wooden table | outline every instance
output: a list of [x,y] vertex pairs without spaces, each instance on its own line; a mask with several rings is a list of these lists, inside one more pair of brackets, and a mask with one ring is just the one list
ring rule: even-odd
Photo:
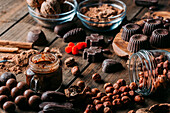
[[[103,63],[89,63],[86,61],[80,56],[75,56],[68,54],[64,52],[64,48],[68,44],[63,42],[62,38],[58,38],[56,34],[52,30],[41,27],[47,37],[49,44],[48,46],[51,48],[53,47],[57,47],[61,48],[61,51],[63,55],[62,61],[71,56],[73,56],[76,60],[81,71],[81,77],[76,77],[72,75],[70,69],[72,68],[67,68],[63,66],[63,88],[61,89],[67,88],[72,85],[76,85],[77,81],[81,80],[85,81],[86,85],[90,86],[92,88],[96,87],[103,91],[103,84],[107,82],[115,83],[118,79],[122,78],[126,80],[128,84],[129,83],[129,79],[128,70],[126,67],[126,60],[121,58],[116,55],[112,49],[111,44],[112,43],[108,44],[108,48],[110,48],[112,52],[112,54],[108,55],[106,55],[106,57],[114,59],[122,63],[125,68],[124,70],[114,73],[109,74],[105,73],[103,73],[101,69],[101,64]],[[24,42],[26,41],[26,37],[29,30],[35,26],[39,26],[33,19],[29,14],[25,0],[0,0],[0,39],[5,40],[20,41]],[[142,7],[136,6],[132,1],[134,0],[121,0],[126,3],[127,7],[127,19],[128,21],[132,21],[143,16],[148,10],[148,8],[146,7]],[[119,112],[125,113],[126,112],[131,109],[136,109],[142,107],[147,107],[153,105],[151,104],[170,102],[170,91],[166,91],[163,95],[157,97],[155,96],[146,97],[146,104],[144,105],[135,105],[134,107],[118,111]],[[160,0],[159,3],[159,10],[163,10],[170,11],[170,1],[168,0]],[[91,75],[95,73],[99,73],[102,77],[103,83],[96,83],[91,79]],[[113,37],[114,37],[116,33],[118,33],[120,26],[119,28],[108,33],[99,33],[104,35],[105,37],[106,43],[108,38]],[[88,35],[95,32],[89,30],[85,28],[84,27],[78,19],[77,23],[79,23],[78,26],[82,27],[87,31],[87,35]],[[22,73],[16,77],[20,81],[25,81],[25,77]],[[33,112],[26,112],[17,110],[18,113],[35,113]],[[40,51],[44,49],[46,47],[38,47],[37,49]],[[1,109],[0,112],[4,112]]]

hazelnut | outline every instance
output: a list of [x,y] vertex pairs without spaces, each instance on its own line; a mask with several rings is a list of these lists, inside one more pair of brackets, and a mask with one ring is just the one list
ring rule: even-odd
[[101,104],[103,102],[99,101],[101,100],[95,99],[93,102],[94,105]]
[[71,70],[72,75],[76,76],[80,75],[80,71],[78,66],[74,66]]
[[115,99],[112,101],[112,105],[116,107],[121,107],[122,105],[121,100],[119,99]]
[[35,92],[33,90],[29,89],[25,90],[25,91],[23,95],[26,97],[27,101],[32,95],[35,95]]
[[103,98],[101,97],[106,96],[106,94],[101,92],[97,93],[97,96],[95,97],[99,98]]
[[134,101],[138,103],[143,103],[144,102],[144,98],[142,96],[138,95],[137,94],[134,98]]
[[110,101],[112,100],[107,96],[103,96],[101,99],[101,102]]
[[131,90],[135,90],[139,88],[138,87],[136,83],[135,82],[131,82],[133,83],[130,83],[129,87]]
[[78,87],[82,89],[86,86],[85,85],[84,81],[78,81],[77,84]]
[[43,0],[26,0],[28,5],[32,7],[38,8],[36,7],[41,7],[41,4],[45,1]]
[[8,96],[4,95],[0,95],[0,107],[2,107],[5,102],[9,100]]
[[117,83],[114,83],[113,86],[114,89],[119,89],[120,87],[121,86]]
[[113,101],[115,99],[117,99],[121,97],[119,95],[116,95],[112,96]]
[[127,94],[131,97],[134,97],[135,96],[135,92],[133,91],[129,91],[128,93],[130,94]]
[[121,95],[121,97],[126,96],[128,96],[129,93],[127,92],[123,92]]
[[107,93],[107,95],[109,98],[113,98],[111,97],[115,94],[111,93]]
[[10,93],[10,88],[6,86],[1,86],[0,89],[0,95],[9,95]]
[[126,81],[124,79],[120,79],[116,82],[121,86],[125,86],[126,85]]
[[8,79],[6,83],[6,87],[7,85],[11,90],[14,86],[15,88],[17,84],[17,81],[13,78],[9,79]]
[[34,95],[30,97],[28,101],[29,106],[33,109],[38,109],[39,107],[40,102],[41,104],[41,98],[39,96],[35,95]]
[[113,92],[114,88],[111,86],[110,86],[105,89],[106,93],[110,93]]
[[130,103],[131,99],[127,96],[123,96],[121,99],[121,101],[125,104],[126,104]]
[[15,99],[15,101],[14,101],[17,106],[21,109],[26,109],[28,107],[27,104],[28,103],[26,97],[21,95],[19,97],[18,95]]
[[117,89],[116,88],[113,92],[113,95],[119,94],[121,92]]
[[104,108],[103,104],[97,104],[95,107],[97,112],[100,113],[102,113],[104,109]]
[[92,113],[96,111],[94,105],[88,104],[85,111],[83,112],[86,113]]
[[5,102],[3,105],[3,109],[7,112],[11,112],[9,113],[15,112],[16,107],[14,102],[10,101]]
[[22,94],[21,90],[17,87],[13,87],[15,88],[12,88],[11,92],[11,96],[13,99]]
[[101,76],[97,73],[96,73],[92,75],[92,79],[96,82],[101,82]]
[[105,107],[103,113],[112,113],[112,111],[109,107]]
[[123,93],[124,92],[128,92],[129,90],[127,86],[121,86],[119,89],[119,91]]
[[106,89],[108,87],[113,86],[112,83],[105,83],[104,85],[104,89]]
[[106,107],[110,107],[111,108],[112,107],[112,103],[109,101],[107,101],[103,103],[103,106]]
[[91,90],[92,93],[95,97],[97,94],[98,93],[101,91],[97,88],[94,88],[92,89]]

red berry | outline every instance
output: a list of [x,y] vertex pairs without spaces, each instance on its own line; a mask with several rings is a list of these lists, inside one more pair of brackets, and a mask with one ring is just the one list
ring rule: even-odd
[[69,42],[68,46],[72,46],[71,47],[75,46],[75,44],[73,42]]
[[80,42],[78,43],[76,44],[78,45],[76,45],[79,50],[84,49],[84,45]]
[[75,55],[79,53],[78,47],[77,46],[73,46],[72,49],[72,54]]
[[72,52],[72,47],[71,46],[67,46],[66,48],[65,46],[65,52],[70,53]]
[[82,43],[85,49],[87,47],[87,43],[86,42],[82,42]]

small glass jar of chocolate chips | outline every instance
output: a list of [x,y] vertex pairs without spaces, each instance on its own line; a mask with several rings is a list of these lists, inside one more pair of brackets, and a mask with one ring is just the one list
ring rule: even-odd
[[129,64],[129,72],[130,82],[134,82],[138,85],[138,89],[135,91],[143,95],[149,95],[154,93],[154,92],[162,90],[167,88],[170,78],[169,67],[170,53],[164,50],[140,50],[139,52],[135,53],[130,57]]
[[50,90],[58,90],[60,87],[62,83],[62,69],[60,65],[60,59],[57,58],[57,56],[51,53],[39,53],[30,57],[29,61],[29,65],[27,70],[26,73],[26,82],[30,87],[33,90],[40,93]]

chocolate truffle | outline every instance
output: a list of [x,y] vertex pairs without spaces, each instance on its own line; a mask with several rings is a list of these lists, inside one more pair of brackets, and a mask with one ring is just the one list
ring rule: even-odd
[[140,34],[142,31],[140,26],[136,24],[130,23],[128,24],[127,24],[121,28],[123,28],[122,36],[121,36],[123,40],[130,42],[129,41],[131,36],[135,34]]
[[147,19],[147,23],[146,21],[143,29],[143,34],[150,36],[154,30],[161,27],[162,25],[162,24],[161,20],[157,19],[149,19],[148,21]]
[[84,29],[80,28],[77,28],[73,29],[69,31],[63,36],[64,42],[77,42],[84,41],[86,36],[86,31],[85,33]]
[[14,79],[13,78],[9,79],[6,83],[6,87],[7,86],[11,89],[17,85],[17,81]]
[[5,102],[9,100],[8,96],[4,95],[0,95],[0,107],[2,107]]
[[0,76],[0,80],[3,86],[4,85],[5,85],[8,79],[13,78],[16,80],[16,78],[14,74],[10,72],[6,72],[4,73]]
[[26,104],[28,104],[27,100],[25,96],[19,95],[21,96],[18,96],[16,97],[14,103],[15,101],[15,103],[19,108],[20,109],[26,109],[28,105]]
[[161,47],[159,48],[166,47],[170,47],[169,42],[170,44],[170,40],[169,35],[170,37],[168,30],[166,29],[157,29],[152,32],[152,36],[150,38],[150,42],[152,46],[157,47]]
[[1,86],[0,89],[0,95],[9,95],[10,94],[10,90],[9,87],[5,86]]
[[28,85],[24,82],[19,82],[17,85],[18,88],[23,92],[29,88]]
[[8,101],[3,104],[3,109],[7,112],[14,113],[16,108],[15,103],[11,101]]
[[17,87],[13,87],[15,88],[12,88],[11,92],[11,96],[13,99],[17,97],[17,96],[22,94],[21,90]]
[[29,89],[25,90],[25,91],[23,95],[27,98],[27,100],[33,95],[35,95],[35,92],[33,90]]
[[27,42],[33,43],[35,45],[39,46],[43,46],[47,44],[48,42],[44,33],[41,29],[36,29],[38,28],[34,29],[28,32],[27,38]]
[[33,109],[39,109],[39,105],[41,102],[41,98],[39,96],[35,95],[34,95],[30,97],[28,101],[29,106]]
[[150,44],[149,43],[148,37],[146,35],[140,34],[137,34],[133,35],[130,39],[130,40],[128,44],[127,50],[133,53],[134,53],[142,49],[148,49]]

